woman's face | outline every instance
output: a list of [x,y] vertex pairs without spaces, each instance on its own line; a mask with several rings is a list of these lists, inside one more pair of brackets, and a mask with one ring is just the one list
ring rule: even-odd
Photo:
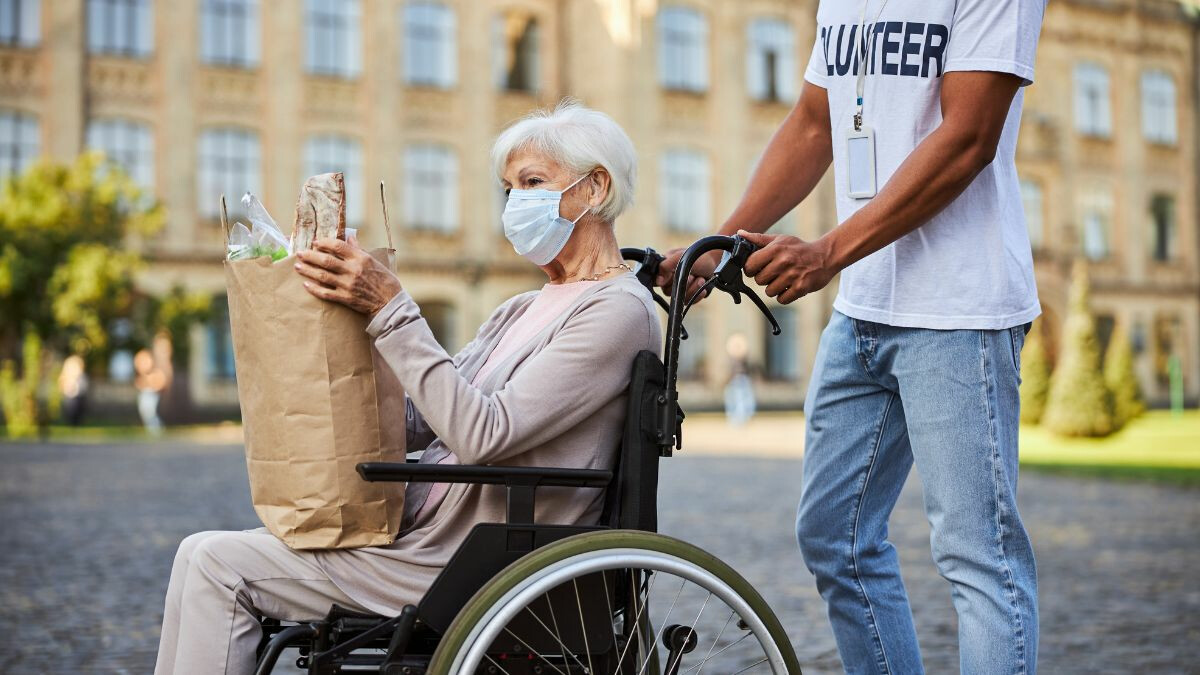
[[[510,156],[502,177],[502,182],[506,196],[511,189],[531,190],[536,189],[562,191],[580,178],[558,163],[544,155],[530,151],[518,151]],[[560,204],[560,216],[573,221],[591,206],[589,202],[594,191],[592,181],[584,180],[563,195]]]

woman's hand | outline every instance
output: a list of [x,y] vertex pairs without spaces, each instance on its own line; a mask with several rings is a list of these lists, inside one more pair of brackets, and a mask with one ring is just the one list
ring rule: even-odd
[[343,304],[361,313],[372,316],[381,309],[402,290],[399,279],[386,267],[359,247],[337,239],[320,239],[313,242],[314,250],[297,252],[296,271],[308,279],[303,285],[314,297]]

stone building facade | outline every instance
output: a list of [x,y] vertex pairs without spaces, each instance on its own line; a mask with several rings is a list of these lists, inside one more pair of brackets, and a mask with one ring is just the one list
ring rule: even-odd
[[[88,146],[106,150],[157,195],[169,209],[166,230],[152,243],[152,265],[139,282],[148,292],[163,292],[178,283],[213,294],[221,308],[224,284],[216,201],[225,192],[237,218],[236,194],[253,189],[280,223],[290,223],[296,191],[306,175],[335,169],[347,172],[351,219],[368,245],[384,244],[378,182],[386,181],[399,274],[447,348],[457,349],[502,300],[543,283],[541,273],[513,254],[498,225],[503,202],[487,154],[495,134],[527,111],[571,96],[613,115],[631,134],[641,159],[635,207],[617,223],[621,244],[669,249],[714,229],[736,204],[761,151],[795,99],[814,38],[813,0],[0,0],[0,173],[17,169],[40,155],[66,161]],[[1066,270],[1074,257],[1090,253],[1097,311],[1134,334],[1143,387],[1153,400],[1163,398],[1161,369],[1171,355],[1182,361],[1189,397],[1200,396],[1200,277],[1196,223],[1196,25],[1170,0],[1057,0],[1049,5],[1035,84],[1029,91],[1019,153],[1026,209],[1038,234],[1038,276],[1053,333],[1064,307]],[[702,303],[687,324],[694,337],[684,349],[685,400],[716,407],[729,372],[726,342],[737,332],[747,339],[763,406],[798,408],[834,291],[829,289],[778,312],[786,334],[772,338],[752,308],[723,301]],[[190,375],[192,396],[199,405],[228,405],[235,397],[227,325],[221,315],[194,333]],[[776,229],[813,239],[836,224],[829,178]],[[1156,122],[1144,131],[1147,110]]]

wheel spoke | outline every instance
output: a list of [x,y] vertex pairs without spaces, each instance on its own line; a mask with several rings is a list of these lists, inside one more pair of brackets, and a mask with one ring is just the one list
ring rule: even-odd
[[[667,614],[662,618],[662,625],[651,646],[652,649],[656,649],[664,633],[668,623],[669,618],[675,607],[686,583],[686,579],[681,580],[679,589],[677,590]],[[638,675],[643,675],[650,662],[648,657],[639,671]],[[649,594],[647,594],[647,605],[649,598]]]
[[[731,622],[736,613],[731,611],[720,631],[718,633],[703,660],[695,668],[697,675],[701,675],[700,674],[704,666],[711,657],[714,650],[725,630]],[[689,669],[686,673],[691,673],[693,669]]]
[[[694,634],[696,626],[702,614],[708,603],[713,598],[713,593],[709,592],[695,618],[688,629]],[[672,666],[682,663],[684,652],[681,650],[677,657],[677,659],[674,663],[668,662],[667,669],[670,670]]]
[[[531,646],[524,640],[509,628],[505,627],[504,631],[520,642],[520,643],[533,654],[544,661],[558,672],[567,675],[567,674],[556,666],[547,658]],[[564,655],[566,652],[565,647],[564,649]]]
[[764,657],[764,658],[754,663],[747,667],[733,673],[733,675],[739,675],[757,666],[767,662],[769,660]]
[[[553,632],[531,608],[527,606],[524,609],[552,636],[561,648],[564,657],[569,657],[572,659],[582,668],[584,667],[575,654],[568,649],[562,641],[557,630],[557,623],[556,628]],[[547,605],[551,607],[551,613],[553,618],[552,602],[551,604],[547,596],[542,596],[547,598]],[[505,630],[512,634],[512,632],[506,628]],[[526,645],[527,649],[530,646]]]
[[508,671],[489,655],[485,655],[485,658],[498,668],[503,675],[512,675]]
[[[644,611],[648,605],[648,598],[655,581],[655,576],[651,574],[646,593],[646,600],[638,604],[639,597],[636,580],[634,577],[634,571],[630,569],[631,592],[633,595],[634,603],[638,606],[633,625],[637,635],[639,644],[644,640],[641,629],[641,618]],[[618,660],[618,665],[623,665],[626,653],[633,641],[628,641],[622,651]]]
[[587,673],[590,674],[594,672],[589,642],[588,641],[586,621],[585,622],[577,581],[576,579],[572,579],[572,583],[574,590],[580,622],[581,631],[583,638],[584,648],[588,661]]
[[700,665],[702,666],[710,660],[710,659],[718,656],[741,642],[751,635],[748,631],[736,640],[715,653],[710,656],[712,657],[706,657],[704,661]]

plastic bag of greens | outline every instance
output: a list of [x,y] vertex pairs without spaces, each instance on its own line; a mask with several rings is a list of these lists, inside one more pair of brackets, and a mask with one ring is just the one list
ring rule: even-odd
[[251,223],[249,229],[239,221],[231,231],[228,248],[228,260],[240,260],[261,257],[270,257],[274,262],[287,257],[291,253],[289,241],[278,228],[275,222],[257,197],[247,191],[241,201]]

